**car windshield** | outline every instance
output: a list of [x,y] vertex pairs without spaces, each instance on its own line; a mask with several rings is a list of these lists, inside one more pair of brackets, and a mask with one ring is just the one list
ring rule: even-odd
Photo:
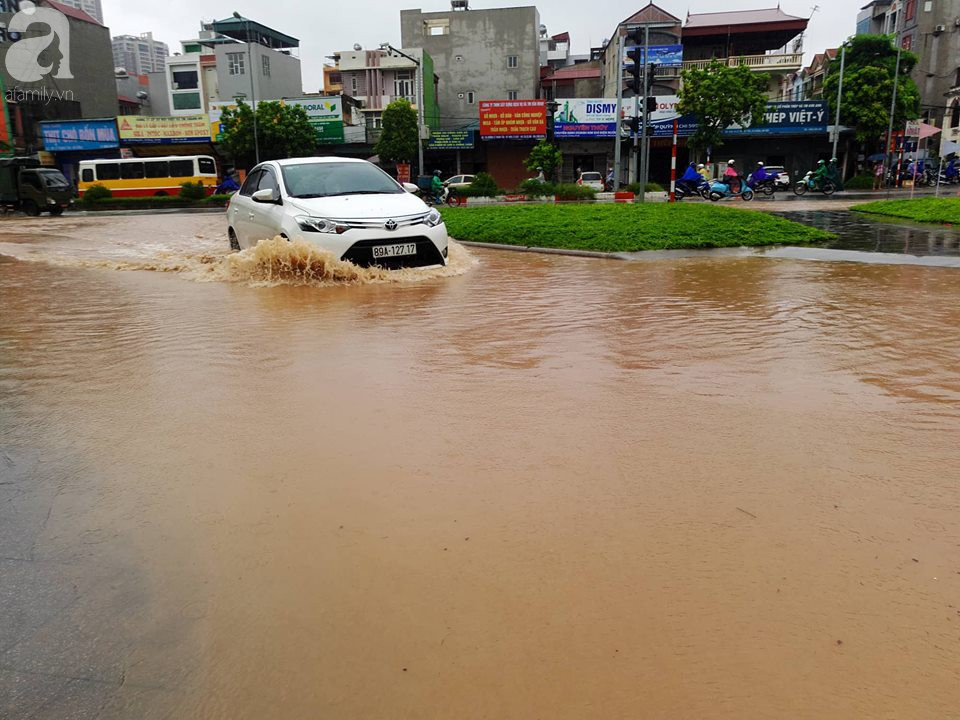
[[43,180],[46,187],[51,188],[69,188],[69,184],[65,177],[59,171],[53,170],[41,170],[39,173]]
[[327,162],[286,165],[281,168],[286,189],[290,196],[303,199],[361,194],[399,194],[405,192],[401,186],[380,169],[368,163],[351,162]]
[[585,181],[599,181],[602,179],[600,173],[591,172],[589,173],[583,173],[581,178]]

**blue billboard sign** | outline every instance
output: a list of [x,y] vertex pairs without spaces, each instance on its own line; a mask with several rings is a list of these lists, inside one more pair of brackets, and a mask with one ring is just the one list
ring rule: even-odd
[[626,52],[624,58],[624,69],[631,69],[635,61],[628,55],[639,50],[642,64],[653,64],[660,67],[675,68],[681,68],[683,63],[683,45],[657,45],[647,47],[645,57],[643,46],[632,46],[625,48]]
[[119,147],[119,138],[115,120],[103,120],[47,121],[40,123],[42,139],[46,152],[89,151],[115,149]]
[[724,132],[725,136],[783,135],[806,134],[827,134],[828,114],[827,101],[799,101],[795,102],[776,102],[768,103],[764,117],[765,123],[746,127],[734,126],[728,127]]
[[563,100],[554,117],[554,136],[559,139],[615,137],[617,122],[617,104],[615,99],[593,98],[595,99],[575,99]]
[[431,150],[456,150],[473,149],[476,144],[476,131],[471,129],[469,130],[453,130],[443,131],[437,130],[431,131],[431,135],[427,143],[427,148]]

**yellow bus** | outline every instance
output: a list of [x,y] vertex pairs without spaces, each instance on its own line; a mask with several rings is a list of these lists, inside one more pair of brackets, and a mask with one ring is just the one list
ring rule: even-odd
[[167,156],[169,157],[84,160],[79,163],[80,177],[78,190],[81,197],[96,183],[110,189],[115,197],[177,196],[182,184],[202,182],[206,188],[208,195],[212,194],[219,182],[215,160],[209,156]]

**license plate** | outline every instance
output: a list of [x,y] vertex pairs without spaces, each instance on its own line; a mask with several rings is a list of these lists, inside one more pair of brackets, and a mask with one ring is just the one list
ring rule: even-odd
[[399,244],[393,245],[373,246],[373,255],[374,259],[389,258],[413,255],[417,254],[417,248],[415,243]]

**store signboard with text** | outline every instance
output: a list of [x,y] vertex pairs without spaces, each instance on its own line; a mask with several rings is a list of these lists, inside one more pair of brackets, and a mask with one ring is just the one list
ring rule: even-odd
[[173,144],[207,142],[211,141],[211,127],[208,115],[193,115],[189,116],[118,116],[117,123],[121,142],[125,144]]
[[82,120],[41,122],[40,126],[44,149],[49,152],[60,152],[116,149],[120,146],[116,122],[112,120]]
[[513,139],[538,139],[546,137],[546,100],[507,100],[505,101],[481,101],[479,105],[480,123],[480,132],[482,140]]

